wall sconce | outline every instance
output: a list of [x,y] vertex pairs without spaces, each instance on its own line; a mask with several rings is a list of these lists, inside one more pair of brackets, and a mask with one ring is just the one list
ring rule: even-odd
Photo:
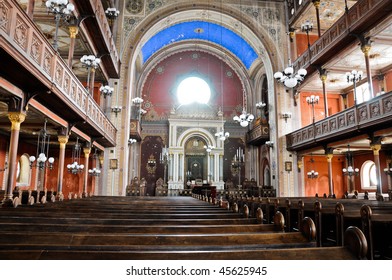
[[392,167],[388,168],[384,168],[384,172],[387,176],[388,175],[392,176]]
[[284,119],[287,124],[287,119],[288,119],[292,117],[292,114],[289,112],[285,112],[281,114],[283,119]]
[[316,171],[312,170],[308,172],[307,173],[308,178],[313,179],[319,178],[318,177],[319,173]]
[[261,109],[265,107],[266,105],[267,104],[263,102],[259,102],[255,104],[257,109]]
[[106,96],[111,96],[114,90],[114,88],[109,86],[110,85],[104,85],[106,86],[101,86],[100,89],[100,93],[103,94],[104,98],[108,97]]
[[117,114],[121,112],[122,109],[121,106],[115,105],[117,106],[112,107],[111,110],[111,111],[115,113],[115,114],[117,118]]
[[4,168],[0,168],[0,172],[3,172],[8,169],[8,163],[6,162],[5,161]]
[[131,137],[128,141],[128,143],[132,145],[133,144],[137,142],[137,140],[132,138]]
[[267,147],[272,148],[273,146],[273,142],[271,141],[266,141],[265,144]]
[[156,170],[156,161],[155,157],[151,154],[148,160],[147,159],[147,163],[146,167],[149,174],[154,174]]

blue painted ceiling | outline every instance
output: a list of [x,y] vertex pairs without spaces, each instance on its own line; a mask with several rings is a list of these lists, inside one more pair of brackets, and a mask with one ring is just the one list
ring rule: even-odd
[[232,31],[220,25],[208,22],[200,21],[187,22],[179,23],[162,30],[149,39],[142,47],[143,63],[144,63],[155,53],[169,44],[176,42],[188,40],[203,40],[215,43],[220,45],[235,55],[244,64],[247,69],[249,69],[254,61],[258,58],[258,56],[254,49],[240,36]]

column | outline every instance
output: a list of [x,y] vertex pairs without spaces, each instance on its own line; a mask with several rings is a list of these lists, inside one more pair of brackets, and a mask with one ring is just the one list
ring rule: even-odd
[[381,174],[380,163],[379,152],[381,148],[381,142],[382,138],[380,137],[375,137],[371,140],[370,147],[373,152],[375,165],[376,167],[377,183],[377,187],[376,194],[377,200],[383,200],[382,191],[382,179]]
[[26,114],[19,112],[9,112],[8,117],[12,124],[11,127],[10,143],[9,148],[9,166],[7,183],[5,196],[3,202],[3,207],[13,207],[12,200],[12,189],[16,183],[17,159],[18,144],[19,140],[20,124],[26,119]]
[[333,153],[333,148],[326,148],[325,150],[325,154],[327,159],[328,165],[328,174],[329,192],[329,197],[333,197],[334,193],[333,180],[332,163]]
[[318,33],[318,37],[321,37],[321,33],[320,20],[319,10],[320,4],[320,0],[312,0],[313,3],[316,9],[316,13],[317,25]]
[[33,20],[34,8],[35,0],[28,0],[27,7],[27,14],[31,20]]
[[90,84],[88,85],[89,87],[89,92],[93,98],[94,93],[94,89],[95,77],[95,73],[96,69],[93,67],[91,67],[91,71]]
[[[179,165],[178,163],[179,168],[178,173],[179,171],[179,181],[183,181],[184,179],[184,156],[183,154],[179,154]],[[169,156],[168,159],[169,161]]]
[[328,110],[328,101],[327,97],[326,88],[327,72],[326,69],[324,69],[320,68],[319,70],[320,78],[322,82],[323,95],[324,101],[324,107],[325,117],[326,119],[329,115]]
[[91,147],[89,145],[88,147],[84,147],[83,150],[85,156],[84,171],[84,175],[83,190],[82,197],[87,197],[87,187],[88,179],[89,161],[89,156],[91,151]]
[[59,200],[62,201],[64,198],[64,196],[62,192],[63,183],[64,171],[65,153],[66,145],[69,139],[69,136],[67,135],[59,135],[58,137],[58,141],[60,144],[59,158],[58,175],[58,183],[57,190],[58,194],[57,195]]
[[219,181],[223,181],[223,155],[220,154],[219,157]]
[[361,43],[361,49],[364,54],[365,58],[366,69],[366,73],[368,85],[370,95],[370,99],[374,97],[373,88],[372,77],[369,60],[369,53],[371,49],[370,40],[365,38],[363,43]]
[[72,68],[72,63],[74,54],[76,35],[77,35],[79,30],[78,26],[72,25],[70,27],[69,25],[70,41],[69,51],[68,58],[68,65],[71,70]]

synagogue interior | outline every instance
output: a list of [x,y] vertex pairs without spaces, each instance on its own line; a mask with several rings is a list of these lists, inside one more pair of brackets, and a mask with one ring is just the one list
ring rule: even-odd
[[[358,201],[358,205],[374,202],[373,214],[383,208],[387,217],[392,209],[392,119],[392,0],[201,0],[196,2],[187,0],[0,0],[0,193],[1,210],[105,198],[112,200],[134,199],[137,206],[141,200],[198,198],[255,217],[259,215],[248,200],[268,201],[268,205],[284,205],[288,198],[304,199],[312,199],[311,209],[317,197],[335,210],[337,200]],[[368,240],[368,258],[392,258],[392,242],[387,243],[384,251]],[[339,243],[339,237],[320,236],[316,245]],[[381,226],[390,234],[392,217]],[[0,257],[10,249],[0,247]],[[270,223],[276,217],[264,214]]]

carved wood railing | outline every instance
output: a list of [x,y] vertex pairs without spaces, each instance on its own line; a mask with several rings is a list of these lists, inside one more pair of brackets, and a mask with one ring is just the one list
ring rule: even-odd
[[352,6],[347,14],[345,14],[340,18],[316,41],[310,46],[310,55],[307,51],[294,61],[293,66],[296,69],[304,68],[308,70],[309,75],[317,70],[315,67],[311,67],[311,65],[323,65],[336,55],[337,51],[357,39],[350,34],[361,34],[375,26],[380,21],[391,13],[392,7],[392,2],[383,0],[358,0],[357,3]]
[[246,142],[249,144],[254,145],[260,145],[265,143],[270,138],[269,133],[269,128],[268,124],[263,124],[257,121],[251,130],[247,132],[246,138]]
[[37,78],[60,99],[67,104],[67,110],[71,110],[90,125],[103,137],[112,145],[115,145],[116,133],[116,129],[104,113],[66,63],[56,52],[37,26],[31,20],[15,1],[7,0],[0,0],[0,18],[2,22],[0,26],[0,40],[2,47],[22,65],[27,69],[34,72]]
[[389,128],[392,120],[392,92],[389,92],[374,98],[368,101],[347,109],[322,120],[286,135],[287,141],[287,149],[290,150],[297,151],[317,146],[326,145],[333,141],[338,141],[347,138],[350,134],[350,137],[378,130],[378,129]]

